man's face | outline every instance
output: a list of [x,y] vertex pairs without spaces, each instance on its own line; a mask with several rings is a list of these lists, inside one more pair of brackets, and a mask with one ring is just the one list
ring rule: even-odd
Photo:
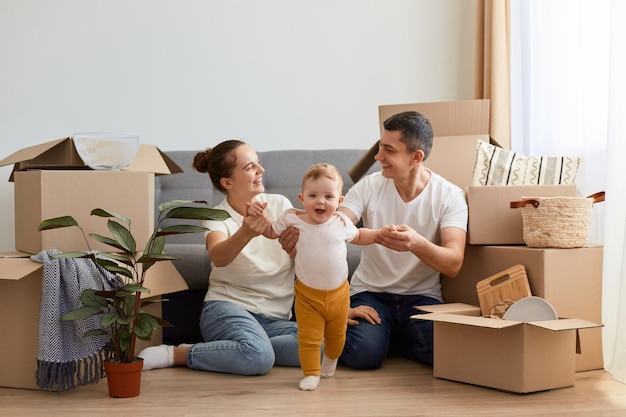
[[407,146],[400,140],[402,136],[402,131],[392,131],[384,130],[379,143],[379,148],[378,152],[375,156],[375,160],[380,161],[382,175],[387,178],[398,178],[406,175],[414,164],[414,153],[407,153]]

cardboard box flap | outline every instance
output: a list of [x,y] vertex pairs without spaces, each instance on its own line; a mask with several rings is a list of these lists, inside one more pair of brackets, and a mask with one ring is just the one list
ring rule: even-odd
[[[141,296],[147,298],[180,291],[188,289],[189,287],[172,262],[168,261],[161,261],[155,263],[147,272],[144,286],[151,290],[149,294],[144,292]],[[43,268],[43,264],[30,259],[31,254],[26,254],[22,252],[8,252],[6,253],[0,253],[0,279],[11,280],[18,281]]]
[[[78,155],[72,139],[68,137],[61,139],[55,140],[28,147],[17,151],[0,161],[0,166],[15,164],[8,181],[13,182],[14,172],[32,169],[79,169],[90,170]],[[184,172],[175,162],[155,146],[147,144],[140,144],[137,154],[133,160],[123,171],[149,172],[160,175]]]
[[0,253],[0,259],[3,258],[30,258],[31,254],[19,251],[15,251],[11,252],[8,252]]
[[61,139],[55,140],[24,148],[19,150],[8,156],[0,161],[0,166],[5,166],[11,164],[16,164],[22,162],[34,160],[36,158],[49,151],[58,145],[62,144],[65,145],[70,138],[63,138]]
[[413,307],[418,310],[430,313],[439,313],[458,314],[472,316],[479,316],[481,312],[479,307],[463,303],[446,303],[442,304],[426,305]]
[[383,105],[379,106],[380,133],[383,129],[383,122],[392,115],[405,111],[417,111],[425,115],[431,123],[434,136],[453,136],[477,134],[489,134],[490,112],[490,100],[486,99],[479,100],[468,100],[422,103]]
[[55,140],[24,148],[17,151],[0,161],[0,166],[14,164],[13,170],[8,181],[13,181],[13,172],[31,169],[57,169],[62,168],[89,169],[84,163],[78,154],[70,138],[64,138]]
[[490,318],[447,313],[429,313],[427,314],[421,314],[412,316],[411,319],[420,319],[433,321],[482,327],[487,328],[498,329],[516,326],[523,323],[513,321]]
[[537,321],[525,323],[516,321],[485,317],[472,316],[452,313],[440,312],[435,312],[431,313],[415,315],[410,318],[414,319],[431,320],[431,321],[474,326],[493,329],[501,329],[525,324],[543,328],[548,330],[557,331],[581,329],[587,328],[602,327],[601,324],[596,323],[585,320],[572,318],[564,318],[556,320]]
[[144,287],[150,289],[150,293],[143,293],[141,298],[147,298],[176,292],[188,289],[189,287],[172,262],[168,261],[160,261],[162,262],[157,262],[147,271],[145,280]]
[[158,148],[152,145],[140,144],[137,154],[128,166],[123,171],[127,171],[152,172],[158,175],[161,174],[170,174],[183,172],[183,169],[179,166],[170,158]]
[[0,259],[0,280],[18,281],[43,268],[42,264],[30,260],[30,257],[18,257],[2,256]]
[[603,327],[603,325],[589,321],[575,318],[562,318],[557,320],[552,320],[529,322],[528,324],[539,327],[549,330],[557,331],[579,329],[590,328]]

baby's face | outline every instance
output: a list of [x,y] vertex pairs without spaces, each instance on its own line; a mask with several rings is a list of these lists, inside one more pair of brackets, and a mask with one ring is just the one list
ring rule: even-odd
[[305,182],[302,192],[299,197],[310,220],[315,223],[322,223],[330,219],[337,209],[343,198],[337,181],[331,179],[326,177],[321,177],[317,179],[311,179]]

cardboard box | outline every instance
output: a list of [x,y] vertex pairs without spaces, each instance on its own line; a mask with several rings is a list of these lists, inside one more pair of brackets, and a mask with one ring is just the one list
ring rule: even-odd
[[520,393],[527,393],[565,387],[573,386],[575,381],[576,332],[580,329],[595,328],[600,324],[578,319],[564,319],[523,323],[515,321],[455,314],[453,307],[450,312],[438,312],[415,315],[415,319],[432,320],[434,324],[434,356],[433,373],[435,377]]
[[[65,215],[72,215],[84,229],[94,233],[109,235],[105,220],[90,215],[91,209],[100,208],[124,215],[133,220],[132,229],[139,248],[144,246],[154,227],[154,176],[182,172],[181,168],[153,145],[141,145],[137,155],[128,167],[121,171],[95,171],[87,168],[78,155],[71,139],[65,138],[22,149],[0,161],[0,166],[15,164],[9,181],[14,181],[15,205],[15,242],[17,250],[34,254],[43,250],[56,249],[64,251],[87,250],[86,242],[79,229],[63,229],[41,232],[37,229],[42,220]],[[92,250],[111,250],[107,246],[92,239],[87,239]]]
[[[433,128],[434,139],[431,154],[424,162],[425,166],[462,188],[468,187],[472,183],[473,171],[476,159],[476,147],[478,139],[498,145],[489,136],[489,114],[490,104],[489,100],[464,100],[460,101],[386,105],[379,106],[380,131],[383,132],[383,122],[389,117],[402,111],[417,111],[425,115],[429,120]],[[375,162],[374,157],[378,150],[378,140],[369,150],[348,172],[353,180],[360,178]]]
[[507,186],[470,186],[466,188],[468,204],[468,243],[475,245],[524,245],[523,232],[522,209],[510,209],[510,202],[517,201],[530,197],[576,196],[576,185],[531,185]]
[[479,140],[489,141],[488,135],[465,135],[463,136],[449,136],[435,137],[433,140],[433,147],[430,156],[424,163],[427,168],[440,175],[449,181],[464,189],[471,185],[476,157],[476,142]]
[[[87,241],[92,250],[110,251],[112,248],[89,237],[88,233],[95,233],[106,236],[110,236],[107,225],[107,219],[90,215],[92,209],[100,208],[122,214],[132,220],[131,226],[138,248],[143,248],[154,228],[155,216],[154,174],[146,172],[114,171],[101,171],[36,170],[15,172],[14,184],[15,208],[15,246],[18,251],[34,254],[44,250],[56,249],[63,252],[67,251],[88,250]],[[39,231],[38,227],[42,220],[71,214],[86,232],[87,242],[77,227]]]
[[[39,389],[35,383],[35,374],[37,367],[38,333],[39,314],[41,295],[43,264],[29,260],[29,254],[16,252],[0,254],[0,315],[5,318],[0,322],[0,332],[2,339],[0,346],[0,386],[33,389]],[[162,295],[187,289],[187,284],[170,261],[156,263],[146,276],[145,286],[151,290],[149,297],[158,297]],[[162,332],[154,332],[151,342],[138,343],[137,352],[144,347],[162,343]],[[159,315],[160,303],[155,303],[150,306],[150,313]]]
[[[446,303],[456,302],[479,305],[476,284],[481,280],[519,263],[525,267],[532,294],[544,298],[564,317],[574,317],[598,323],[602,323],[602,280],[603,246],[592,246],[570,249],[546,248],[530,248],[526,246],[482,246],[466,245],[464,263],[458,275],[454,278],[441,276],[443,297]],[[582,371],[604,368],[602,348],[602,332],[600,328],[579,330],[582,353],[576,356],[576,371]]]
[[393,115],[406,111],[416,111],[421,113],[428,118],[433,128],[434,136],[489,135],[490,113],[490,100],[486,99],[478,99],[476,100],[465,100],[438,102],[380,105],[379,110],[380,132],[382,133],[384,129],[383,124],[386,119]]

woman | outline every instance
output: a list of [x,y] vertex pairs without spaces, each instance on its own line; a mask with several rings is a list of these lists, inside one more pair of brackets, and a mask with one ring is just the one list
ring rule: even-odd
[[282,195],[265,194],[262,179],[264,171],[253,148],[240,140],[228,140],[195,155],[193,166],[197,172],[207,172],[215,188],[223,192],[227,197],[215,208],[226,210],[232,217],[224,221],[207,221],[206,247],[212,263],[208,289],[200,318],[201,333],[204,342],[191,345],[186,344],[175,346],[163,345],[146,348],[138,355],[144,359],[144,370],[174,366],[186,366],[192,369],[247,375],[261,375],[267,373],[274,365],[299,366],[297,335],[297,325],[291,318],[293,301],[294,273],[292,260],[277,241],[258,237],[266,228],[267,218],[262,216],[247,216],[247,210],[252,201],[267,202],[268,218],[274,218],[293,205]]

